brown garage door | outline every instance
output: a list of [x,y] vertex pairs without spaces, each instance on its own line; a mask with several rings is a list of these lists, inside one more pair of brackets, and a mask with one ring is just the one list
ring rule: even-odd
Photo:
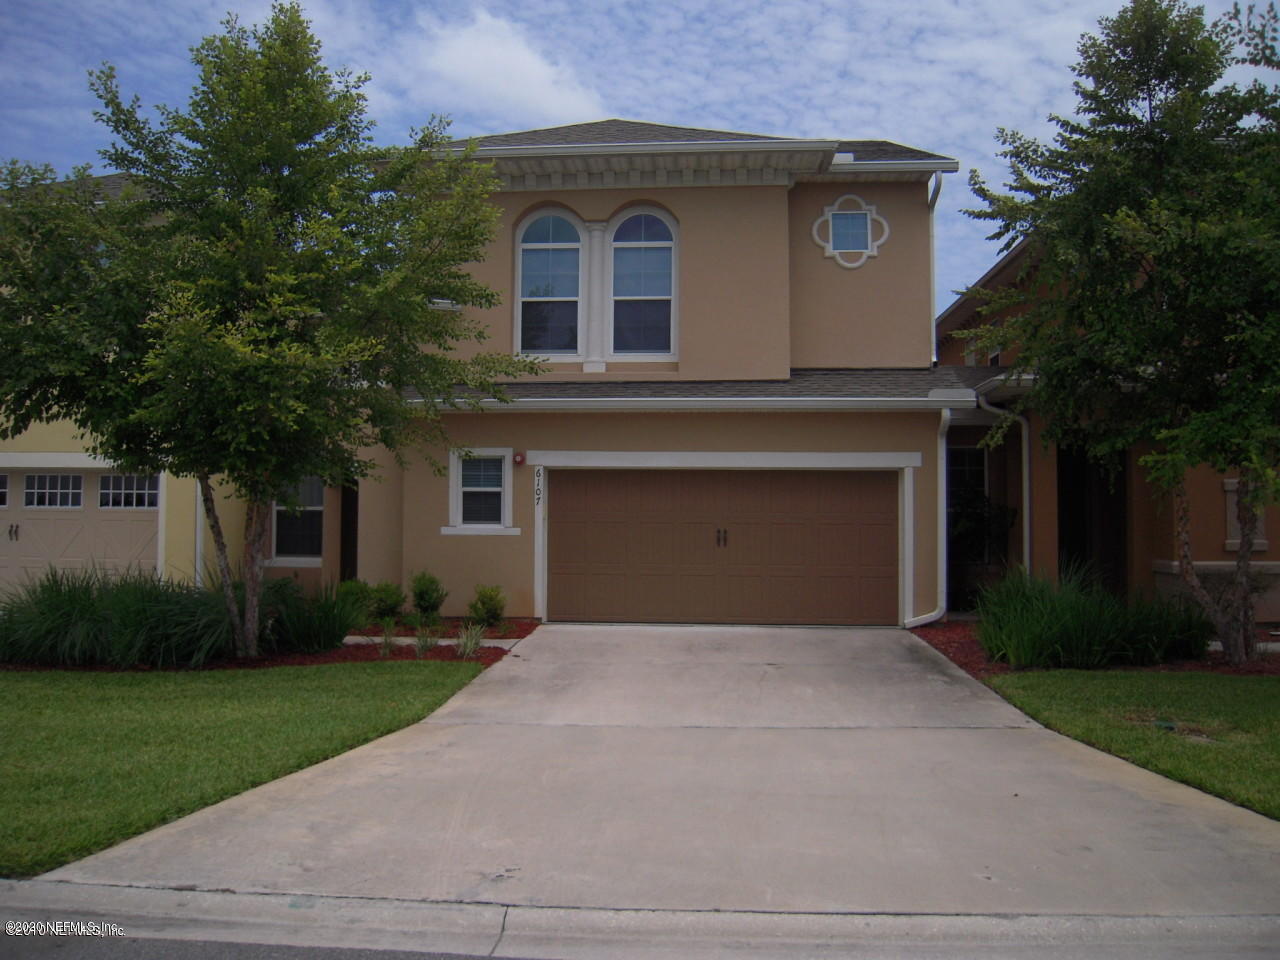
[[548,612],[551,620],[654,622],[893,624],[898,622],[898,561],[897,476],[890,472],[798,471],[552,470],[549,475]]

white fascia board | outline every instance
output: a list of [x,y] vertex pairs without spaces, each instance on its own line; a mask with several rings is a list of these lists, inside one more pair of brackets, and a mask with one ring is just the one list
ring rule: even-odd
[[[552,144],[480,147],[475,150],[474,156],[484,159],[503,157],[648,154],[761,151],[834,151],[840,140],[763,140],[758,141],[657,142],[626,144]],[[453,153],[463,153],[465,146],[446,148]],[[869,167],[865,164],[852,166]]]
[[109,468],[113,465],[106,459],[82,452],[0,452],[0,468],[15,469],[102,469]]
[[829,411],[834,410],[869,411],[940,410],[977,406],[971,393],[966,398],[828,398],[814,397],[792,398],[520,398],[505,402],[489,399],[479,401],[484,409],[515,411],[608,411],[639,412],[704,411]]
[[958,161],[950,159],[932,160],[855,162],[837,162],[830,165],[828,173],[901,172],[956,172],[960,169]]
[[885,452],[787,452],[757,451],[735,452],[681,451],[595,451],[577,450],[559,451],[529,450],[526,462],[532,466],[598,469],[715,469],[892,470],[921,467],[923,457],[919,451]]

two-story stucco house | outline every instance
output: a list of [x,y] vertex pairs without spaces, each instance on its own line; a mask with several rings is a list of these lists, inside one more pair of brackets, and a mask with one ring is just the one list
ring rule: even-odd
[[[348,490],[311,491],[302,517],[279,514],[274,565],[297,577],[408,581],[415,571],[430,570],[451,591],[444,613],[462,613],[476,583],[502,585],[510,614],[558,620],[876,624],[909,624],[939,615],[943,607],[945,470],[940,470],[952,409],[971,408],[982,369],[934,365],[932,217],[943,173],[958,169],[953,159],[890,142],[796,139],[611,120],[478,138],[478,158],[492,161],[501,180],[499,233],[475,275],[503,295],[502,305],[484,312],[492,349],[542,357],[547,373],[509,386],[512,403],[445,415],[454,450],[434,452],[448,468],[441,476],[419,461],[400,468],[388,457],[379,476]],[[191,574],[203,565],[204,535],[190,483],[160,477],[151,546],[137,553],[170,574]],[[97,464],[58,459],[35,438],[0,454],[9,471],[12,515],[35,474],[44,489],[75,469],[85,514],[99,501]]]

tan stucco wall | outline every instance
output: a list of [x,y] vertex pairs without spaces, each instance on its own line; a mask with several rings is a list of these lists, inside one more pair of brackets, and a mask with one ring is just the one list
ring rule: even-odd
[[[370,583],[385,581],[404,582],[401,556],[404,532],[404,472],[384,449],[364,452],[379,464],[375,474],[360,481],[358,487],[357,577]],[[430,474],[431,468],[419,458],[413,462],[414,472]],[[335,536],[325,554],[337,556],[338,541]]]
[[[518,301],[516,281],[516,226],[539,207],[564,207],[585,221],[606,221],[628,206],[651,205],[665,209],[677,222],[678,364],[627,364],[623,369],[629,378],[724,379],[766,379],[786,376],[790,365],[787,190],[782,187],[739,187],[594,190],[501,193],[494,198],[503,210],[496,238],[483,262],[472,266],[473,277],[502,294],[502,306],[474,313],[488,328],[491,337],[480,346],[467,345],[469,351],[511,352]],[[574,379],[616,379],[620,373],[614,364],[604,375],[577,374]],[[587,282],[587,266],[584,262],[581,278]]]
[[[926,183],[798,184],[790,193],[791,327],[792,365],[796,367],[928,367],[933,353],[933,320],[930,216]],[[889,223],[889,236],[876,255],[852,270],[826,257],[813,238],[812,227],[827,206],[848,192],[859,197]]]
[[[511,414],[453,415],[446,418],[449,435],[458,446],[512,448],[519,453],[534,450],[892,452],[920,452],[923,466],[915,472],[915,548],[913,614],[932,612],[937,602],[937,443],[939,414],[932,412],[894,414],[807,413],[803,414]],[[406,584],[414,572],[426,569],[440,577],[451,594],[444,607],[445,615],[463,614],[477,584],[499,583],[507,594],[509,616],[534,615],[534,545],[533,466],[514,466],[513,519],[522,532],[515,536],[444,535],[439,530],[448,524],[448,481],[423,466],[414,466],[370,496],[362,483],[360,508],[361,576],[372,580],[369,570],[396,571],[394,579]],[[402,550],[388,534],[403,516]],[[402,483],[403,501],[386,495]]]

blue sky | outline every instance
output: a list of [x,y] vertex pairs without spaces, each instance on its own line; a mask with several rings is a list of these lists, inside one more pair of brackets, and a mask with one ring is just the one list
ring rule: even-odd
[[[369,106],[379,143],[406,143],[409,130],[434,113],[449,114],[455,135],[492,133],[613,117],[789,136],[892,140],[958,158],[962,172],[946,177],[937,215],[935,305],[939,312],[994,262],[998,249],[983,238],[990,229],[958,212],[974,203],[965,177],[975,167],[991,182],[1002,183],[1006,168],[995,156],[994,133],[1001,126],[1044,138],[1051,133],[1046,116],[1074,109],[1070,70],[1079,36],[1120,8],[1120,0],[1026,0],[1012,7],[1004,0],[686,0],[675,3],[549,0],[424,2],[417,0],[311,0],[303,5],[330,65],[370,73]],[[230,9],[246,24],[266,19],[268,0],[8,0],[0,0],[0,157],[51,163],[62,173],[78,163],[93,162],[110,137],[91,115],[97,103],[87,89],[86,72],[107,60],[117,67],[123,93],[139,95],[144,105],[184,106],[194,79],[187,49],[219,26]],[[1205,10],[1211,18],[1230,8],[1230,2],[1211,0]]]

